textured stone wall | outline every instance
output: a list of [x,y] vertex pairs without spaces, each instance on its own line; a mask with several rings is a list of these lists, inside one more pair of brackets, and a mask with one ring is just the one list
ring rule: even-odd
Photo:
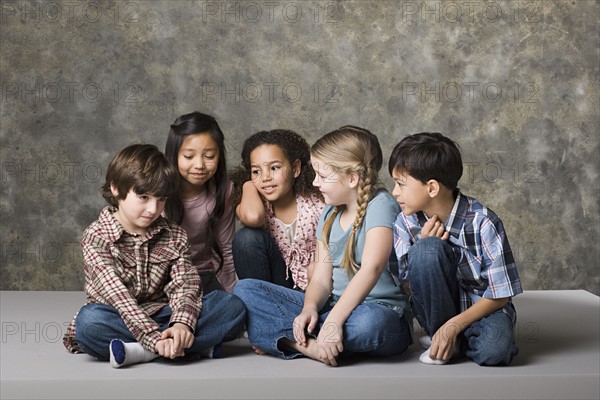
[[[128,144],[147,141],[163,148],[170,123],[180,114],[196,110],[215,114],[227,137],[228,165],[237,165],[243,139],[259,130],[277,128],[295,129],[311,143],[322,134],[347,123],[366,127],[379,136],[386,159],[399,138],[420,131],[441,131],[456,140],[462,147],[466,170],[459,187],[491,207],[503,219],[516,257],[525,289],[585,289],[600,295],[599,262],[599,3],[595,1],[258,1],[254,2],[190,1],[6,1],[0,2],[1,208],[1,290],[81,290],[84,285],[78,241],[85,226],[95,219],[104,203],[98,193],[109,158]],[[391,189],[391,182],[384,167],[382,174]]]

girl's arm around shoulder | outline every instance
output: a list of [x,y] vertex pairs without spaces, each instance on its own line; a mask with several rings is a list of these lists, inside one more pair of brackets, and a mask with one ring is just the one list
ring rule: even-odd
[[236,213],[241,222],[246,226],[254,228],[264,227],[265,221],[265,210],[259,193],[252,181],[248,181],[243,184],[241,201],[236,208]]

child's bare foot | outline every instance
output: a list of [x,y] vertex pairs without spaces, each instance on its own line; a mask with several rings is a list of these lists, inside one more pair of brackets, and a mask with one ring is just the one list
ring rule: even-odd
[[264,355],[268,354],[268,353],[259,348],[255,346],[252,346],[252,348],[256,354],[260,355]]
[[284,339],[284,343],[289,347],[297,351],[310,358],[323,363],[327,365],[333,366],[337,366],[337,363],[331,363],[326,359],[321,359],[319,356],[319,350],[318,345],[316,340],[312,338],[308,338],[306,342],[307,344],[306,346],[302,346],[295,342]]

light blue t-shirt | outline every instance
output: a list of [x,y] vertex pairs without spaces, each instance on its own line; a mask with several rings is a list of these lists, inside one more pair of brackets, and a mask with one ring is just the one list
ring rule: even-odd
[[[387,227],[392,231],[394,222],[400,212],[400,208],[396,201],[386,189],[380,189],[371,200],[367,206],[367,210],[362,224],[355,237],[355,262],[360,266],[367,233],[370,229],[377,227]],[[330,259],[333,265],[333,296],[339,298],[348,285],[350,280],[345,270],[340,265],[351,230],[351,224],[345,232],[340,225],[340,214],[339,212],[333,223],[329,238],[329,245]],[[406,297],[395,283],[389,271],[386,267],[378,281],[366,298],[365,302],[374,302],[385,303],[401,315],[406,305]],[[322,230],[325,221],[334,210],[335,206],[326,206],[321,213],[317,229],[317,240],[322,240]]]

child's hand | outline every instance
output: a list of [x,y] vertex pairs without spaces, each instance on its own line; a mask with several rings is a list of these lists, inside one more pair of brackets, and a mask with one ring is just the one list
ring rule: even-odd
[[319,333],[317,340],[319,351],[319,359],[326,364],[334,367],[337,366],[337,358],[343,350],[343,331],[341,326],[337,323],[325,321]]
[[449,231],[446,231],[444,224],[440,220],[437,215],[433,215],[423,226],[421,230],[421,238],[431,237],[434,236],[439,238],[442,240],[447,240],[449,236]]
[[174,325],[162,332],[161,339],[172,339],[172,352],[169,358],[173,358],[184,355],[184,350],[192,346],[194,338],[194,336],[190,329],[187,325],[180,323],[175,323]]
[[436,331],[432,338],[432,343],[429,352],[430,358],[434,359],[447,361],[452,357],[457,338],[461,330],[458,324],[449,320]]
[[305,332],[312,333],[318,322],[319,318],[317,311],[313,310],[307,310],[303,309],[301,313],[294,319],[293,326],[293,331],[296,342],[302,346],[307,347],[307,340]]
[[168,338],[166,339],[162,339],[157,342],[155,346],[156,352],[163,357],[173,359],[179,356],[184,356],[183,352],[177,354],[174,350],[174,344],[172,338]]

